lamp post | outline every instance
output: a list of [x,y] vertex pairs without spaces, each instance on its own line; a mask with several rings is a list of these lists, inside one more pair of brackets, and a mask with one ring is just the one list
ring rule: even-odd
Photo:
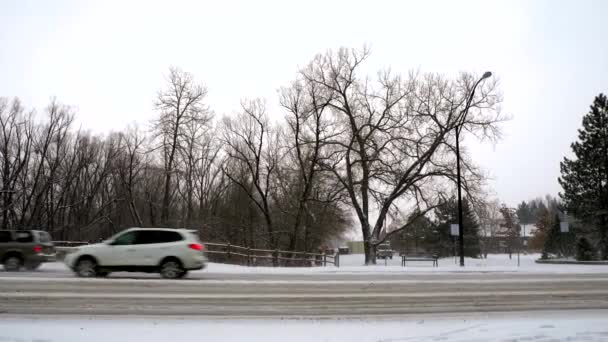
[[476,88],[480,83],[484,79],[491,77],[492,73],[488,71],[483,74],[483,75],[475,84],[467,101],[464,109],[462,115],[461,123],[456,126],[456,146],[457,168],[457,181],[458,203],[459,236],[460,267],[464,267],[464,236],[463,215],[461,191],[461,179],[460,162],[459,139],[461,130],[464,123],[473,98],[475,93]]

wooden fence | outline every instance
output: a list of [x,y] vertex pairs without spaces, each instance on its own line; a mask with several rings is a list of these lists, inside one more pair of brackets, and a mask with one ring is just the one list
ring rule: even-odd
[[339,253],[314,253],[264,249],[255,249],[235,245],[218,243],[204,243],[208,257],[211,261],[216,262],[237,264],[249,266],[272,266],[276,267],[281,266],[322,266],[333,265],[339,268],[339,261],[340,257]]
[[76,247],[89,244],[89,242],[81,241],[54,241],[52,242],[55,247]]

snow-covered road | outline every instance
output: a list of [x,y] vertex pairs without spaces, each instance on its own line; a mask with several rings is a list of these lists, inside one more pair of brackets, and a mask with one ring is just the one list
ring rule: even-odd
[[310,274],[304,279],[302,275],[276,275],[271,279],[262,279],[263,275],[243,275],[239,278],[223,279],[206,279],[177,281],[143,278],[120,278],[98,279],[14,277],[0,277],[0,309],[5,314],[56,314],[163,315],[193,315],[209,317],[399,317],[403,315],[422,313],[489,312],[527,310],[608,309],[608,274],[507,274],[481,273],[459,274],[439,273],[434,275],[420,274],[386,274],[381,277],[371,274],[344,274],[336,275]]
[[362,342],[455,341],[481,342],[492,341],[508,342],[603,341],[608,341],[608,311],[568,311],[566,312],[504,313],[500,315],[475,315],[441,316],[418,315],[396,320],[359,319],[321,320],[203,320],[185,316],[180,318],[150,317],[130,318],[94,317],[81,318],[67,317],[6,317],[0,320],[0,342],[71,342],[144,341],[149,342],[188,341],[309,342],[336,342],[353,341]]

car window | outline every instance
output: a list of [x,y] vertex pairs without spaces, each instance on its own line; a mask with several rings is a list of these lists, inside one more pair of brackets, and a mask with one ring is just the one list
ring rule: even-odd
[[138,231],[133,231],[122,234],[113,241],[112,245],[131,245],[135,243],[137,236]]
[[0,231],[0,243],[4,243],[11,242],[12,240],[12,235],[10,231]]
[[176,232],[166,231],[161,231],[151,230],[149,231],[139,231],[139,232],[136,244],[146,244],[165,243],[179,241],[183,239],[180,234]]
[[136,244],[151,244],[158,243],[157,240],[158,242],[157,232],[155,231],[147,231],[143,230],[145,231],[140,231],[139,230],[137,239]]
[[159,231],[160,235],[159,234],[159,239],[163,242],[174,242],[183,240],[182,236],[179,233],[171,231]]
[[31,232],[27,231],[18,231],[16,232],[15,233],[15,241],[22,243],[28,243],[33,242],[33,236]]
[[38,231],[38,236],[40,244],[41,243],[47,243],[52,241],[51,236],[46,232],[40,231],[39,233]]

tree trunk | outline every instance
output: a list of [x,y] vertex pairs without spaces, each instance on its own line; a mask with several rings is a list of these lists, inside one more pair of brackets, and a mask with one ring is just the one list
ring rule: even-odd
[[366,265],[375,264],[376,264],[376,252],[375,247],[371,242],[371,236],[369,226],[365,227],[363,225],[362,229],[364,241],[365,263]]

